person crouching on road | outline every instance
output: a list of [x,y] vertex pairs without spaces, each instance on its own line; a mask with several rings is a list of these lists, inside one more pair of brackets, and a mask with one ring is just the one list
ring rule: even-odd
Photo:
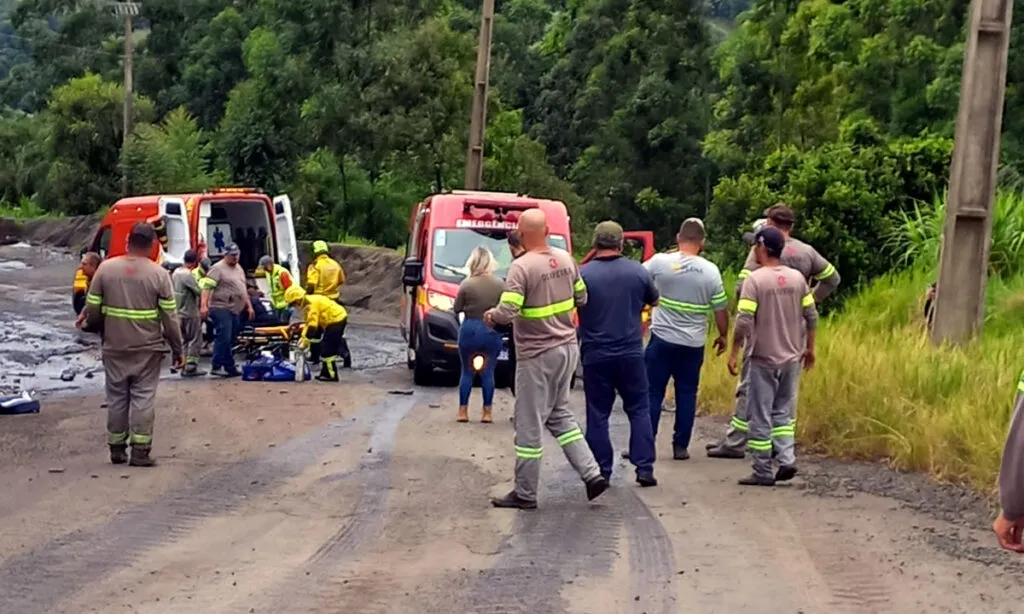
[[324,296],[341,304],[340,289],[345,282],[345,275],[342,266],[335,260],[330,257],[328,244],[322,240],[316,240],[312,245],[313,261],[308,265],[307,270],[306,293]]
[[678,252],[657,254],[645,263],[660,297],[652,315],[650,340],[645,351],[645,357],[649,387],[649,402],[653,431],[657,435],[665,392],[670,378],[674,379],[676,410],[672,440],[674,460],[689,459],[688,447],[691,440],[696,411],[697,395],[707,336],[709,315],[714,314],[719,336],[713,342],[719,356],[726,350],[729,323],[728,302],[720,272],[717,266],[700,256],[703,250],[706,236],[703,222],[697,218],[689,218],[681,224],[677,237]]
[[461,323],[458,336],[458,348],[461,364],[461,374],[459,388],[459,405],[457,422],[468,422],[468,404],[476,371],[480,368],[473,363],[482,358],[483,364],[480,373],[483,402],[481,422],[492,423],[492,407],[495,388],[495,371],[498,357],[503,345],[502,334],[486,325],[483,320],[484,313],[497,305],[504,289],[504,282],[493,274],[494,262],[490,251],[483,247],[476,247],[465,264],[471,275],[461,283],[454,302],[453,311],[464,316]]
[[658,485],[653,472],[655,449],[649,406],[647,375],[645,367],[641,315],[645,306],[658,304],[658,294],[648,273],[641,264],[623,256],[623,229],[617,222],[605,221],[597,225],[593,238],[594,258],[581,268],[581,275],[587,289],[587,303],[578,310],[583,370],[583,380],[587,411],[586,440],[594,454],[604,477],[610,479],[613,466],[613,452],[608,423],[616,393],[622,397],[624,410],[630,421],[629,457],[636,468],[636,482],[645,487]]
[[270,299],[277,317],[281,323],[288,323],[291,317],[291,310],[284,298],[285,291],[293,284],[288,270],[274,262],[271,256],[263,255],[259,261],[259,267],[264,273],[268,281],[270,292]]
[[193,377],[206,374],[198,370],[202,340],[202,322],[199,305],[202,293],[199,283],[199,279],[195,273],[199,265],[198,254],[192,250],[187,250],[184,255],[184,264],[176,269],[172,275],[172,282],[184,347],[185,366],[181,373],[182,377]]
[[228,245],[223,258],[208,271],[202,283],[203,291],[201,299],[201,315],[204,319],[209,315],[213,319],[215,327],[215,341],[211,375],[223,377],[236,377],[240,376],[233,357],[233,345],[241,326],[241,313],[245,310],[250,320],[255,316],[247,289],[245,270],[239,263],[240,248],[234,243]]
[[[183,367],[182,338],[171,280],[166,270],[148,258],[157,236],[154,228],[145,222],[133,225],[128,238],[128,254],[106,260],[99,267],[90,285],[85,308],[87,327],[103,329],[102,355],[108,411],[107,426],[110,459],[113,464],[129,463],[134,466],[155,466],[151,453],[156,396],[163,358],[165,340],[170,346],[174,368]],[[127,447],[130,442],[132,450],[129,462]]]
[[514,420],[516,453],[515,488],[503,497],[492,499],[494,507],[529,509],[536,508],[541,458],[543,452],[542,431],[545,427],[557,440],[567,458],[585,483],[588,500],[592,500],[607,490],[608,482],[603,476],[569,406],[570,383],[578,362],[577,336],[572,317],[573,309],[586,303],[586,286],[571,255],[564,251],[547,245],[548,227],[544,211],[530,208],[519,219],[519,231],[526,254],[511,263],[499,305],[483,314],[487,323],[509,324],[517,317],[514,329],[518,356],[516,365],[517,391]]
[[285,292],[285,301],[297,309],[304,309],[305,323],[300,344],[303,348],[309,345],[311,333],[319,336],[322,365],[317,379],[321,381],[337,382],[339,379],[336,362],[340,355],[346,368],[351,367],[351,356],[344,336],[348,315],[344,307],[324,296],[307,294],[301,287],[293,285]]
[[[746,341],[752,346],[746,356],[749,385],[747,401],[749,426],[748,446],[753,456],[753,474],[739,481],[740,485],[772,486],[778,481],[791,480],[797,473],[795,450],[795,427],[798,384],[802,368],[811,369],[815,359],[815,335],[818,316],[813,295],[805,278],[798,270],[782,265],[780,261],[785,245],[785,236],[777,228],[767,227],[756,232],[754,239],[755,256],[760,268],[751,272],[744,282],[738,303],[738,316],[728,366],[733,377],[739,374],[737,363],[740,351]],[[773,446],[780,466],[776,474],[772,475],[772,458]],[[806,329],[806,346],[803,338]]]

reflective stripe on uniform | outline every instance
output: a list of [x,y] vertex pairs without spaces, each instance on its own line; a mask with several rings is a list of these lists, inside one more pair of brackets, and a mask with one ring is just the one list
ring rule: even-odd
[[788,425],[780,426],[772,428],[771,433],[771,438],[786,437],[795,437],[795,429],[793,423]]
[[124,444],[128,438],[128,432],[109,432],[108,435],[108,440],[109,444],[114,445]]
[[1024,374],[1023,372],[1018,383],[1018,387],[1017,388],[1018,392],[1024,393]]
[[144,435],[132,433],[131,438],[131,442],[134,444],[143,445],[147,445],[152,443],[152,436],[148,435]]
[[93,293],[88,293],[86,296],[86,303],[92,305],[102,305],[102,295],[98,295]]
[[748,299],[740,299],[738,302],[738,310],[740,313],[755,314],[759,305],[756,301]]
[[559,315],[570,312],[575,308],[575,299],[571,298],[556,303],[540,306],[525,307],[521,308],[520,315],[523,319],[542,319]]
[[579,277],[574,284],[574,292],[581,292],[587,290],[586,285],[583,279]]
[[828,264],[824,270],[814,277],[817,280],[823,280],[831,276],[836,273],[836,268],[832,264]]
[[711,297],[711,303],[712,307],[727,304],[728,301],[726,293],[723,291]]
[[746,269],[742,269],[737,277],[741,280],[748,278],[751,274],[751,271]]
[[658,306],[667,308],[673,311],[684,313],[706,314],[711,312],[711,305],[701,305],[679,301],[672,300],[663,296],[659,298]]
[[731,421],[731,425],[736,431],[745,433],[749,431],[749,426],[748,422],[739,418],[734,416]]
[[517,457],[523,459],[536,459],[538,460],[542,458],[543,448],[536,448],[521,446],[515,446]]
[[177,307],[176,300],[174,299],[159,299],[158,302],[159,307],[162,311],[172,312],[176,311]]
[[212,289],[217,286],[217,282],[209,277],[204,277],[199,280],[199,284],[202,289]]
[[814,299],[813,294],[809,293],[804,296],[801,302],[802,307],[806,308],[814,306],[815,302]]
[[568,431],[557,437],[559,444],[563,447],[580,440],[584,438],[582,431],[577,427]]
[[499,302],[509,304],[518,307],[522,307],[525,299],[524,295],[520,293],[505,291],[500,296]]
[[159,314],[157,309],[135,309],[119,308],[108,306],[102,306],[102,313],[109,317],[130,320],[159,320]]
[[771,452],[772,448],[772,440],[760,440],[750,439],[747,444],[750,449],[756,452]]

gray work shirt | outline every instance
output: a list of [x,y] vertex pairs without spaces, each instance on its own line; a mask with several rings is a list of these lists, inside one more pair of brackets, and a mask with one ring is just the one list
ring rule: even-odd
[[670,343],[691,347],[703,347],[706,342],[708,327],[708,316],[714,312],[727,309],[728,304],[720,271],[717,266],[703,257],[686,255],[677,252],[657,254],[644,264],[660,296],[658,305],[653,309],[651,332],[661,339]]

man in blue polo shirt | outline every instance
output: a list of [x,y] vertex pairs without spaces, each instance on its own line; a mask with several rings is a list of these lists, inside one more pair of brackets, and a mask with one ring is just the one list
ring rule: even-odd
[[629,458],[636,468],[637,483],[645,487],[657,485],[653,470],[655,455],[641,325],[641,314],[644,306],[657,304],[658,295],[648,273],[641,264],[622,256],[623,229],[617,222],[605,221],[597,225],[592,245],[596,250],[595,257],[581,268],[581,275],[587,287],[588,301],[579,311],[579,327],[587,418],[586,439],[605,478],[610,478],[613,464],[613,452],[610,440],[608,423],[616,393],[622,397],[624,410],[630,421]]

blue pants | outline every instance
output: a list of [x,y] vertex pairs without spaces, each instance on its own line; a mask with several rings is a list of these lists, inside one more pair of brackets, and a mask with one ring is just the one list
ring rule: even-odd
[[227,309],[216,308],[209,311],[210,317],[214,323],[215,335],[212,362],[213,368],[221,367],[229,370],[236,369],[232,351],[233,344],[241,326],[241,317]]
[[609,418],[617,391],[623,400],[623,408],[630,422],[629,456],[639,476],[652,474],[655,457],[654,435],[649,407],[647,376],[643,357],[638,356],[608,360],[585,365],[583,371],[583,382],[586,401],[586,440],[597,461],[602,473],[606,478],[611,476],[613,465],[613,450],[609,435]]
[[485,363],[484,368],[480,373],[483,396],[483,405],[488,407],[492,405],[495,387],[495,380],[494,375],[498,356],[503,346],[501,333],[490,328],[480,319],[467,319],[460,326],[458,341],[458,349],[462,367],[459,389],[459,400],[460,406],[468,405],[475,374],[472,367],[472,355],[479,353],[485,355]]
[[695,417],[698,386],[704,355],[704,347],[691,347],[667,342],[652,334],[645,352],[645,358],[649,387],[649,400],[652,426],[655,436],[658,431],[662,407],[669,378],[674,380],[676,407],[673,441],[673,445],[688,448],[691,438]]

